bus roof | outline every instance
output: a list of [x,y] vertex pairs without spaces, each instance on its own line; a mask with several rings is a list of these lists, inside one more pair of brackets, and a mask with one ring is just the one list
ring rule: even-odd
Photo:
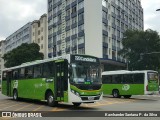
[[66,59],[70,62],[71,56],[70,58],[71,55],[78,56],[79,55],[80,56],[93,57],[97,58],[97,57],[89,55],[85,55],[81,54],[83,55],[77,54],[68,54],[64,55],[52,58],[41,60],[37,60],[29,62],[23,63],[21,65],[13,67],[3,69],[2,71],[9,71],[15,69],[24,67],[29,66],[30,66],[43,63],[52,61]]
[[37,60],[29,62],[23,63],[21,65],[9,68],[2,69],[4,70],[2,71],[7,71],[12,70],[17,68],[21,68],[24,67],[38,64],[47,62],[51,61],[64,59],[68,59],[68,58],[70,54],[66,54],[68,55],[60,56],[56,57],[42,60]]
[[133,71],[123,70],[118,70],[114,71],[106,71],[102,72],[102,75],[111,75],[124,74],[131,74],[132,72],[132,74],[136,73],[140,73],[151,72],[156,72],[158,71],[150,70],[137,70]]

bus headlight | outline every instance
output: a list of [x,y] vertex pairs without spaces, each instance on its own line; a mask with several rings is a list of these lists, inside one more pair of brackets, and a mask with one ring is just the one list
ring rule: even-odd
[[78,92],[75,93],[77,94],[75,95],[80,96]]
[[77,92],[71,89],[71,92],[77,96],[79,96],[81,95]]

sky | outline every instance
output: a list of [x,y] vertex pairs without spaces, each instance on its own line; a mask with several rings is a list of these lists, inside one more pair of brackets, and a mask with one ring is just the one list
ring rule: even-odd
[[[0,0],[0,40],[5,40],[6,36],[7,37],[23,26],[29,22],[31,22],[34,20],[39,19],[41,15],[47,12],[47,0]],[[155,30],[160,33],[160,11],[156,11],[156,9],[160,9],[160,0],[141,0],[141,2],[144,12],[144,30],[148,29],[149,28],[153,30]]]

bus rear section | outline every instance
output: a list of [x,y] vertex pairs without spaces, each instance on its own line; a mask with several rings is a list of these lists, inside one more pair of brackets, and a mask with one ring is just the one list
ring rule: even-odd
[[149,71],[147,72],[145,78],[146,76],[145,87],[145,94],[151,95],[154,94],[159,94],[159,78],[158,80],[159,76],[158,78],[158,73],[154,71]]

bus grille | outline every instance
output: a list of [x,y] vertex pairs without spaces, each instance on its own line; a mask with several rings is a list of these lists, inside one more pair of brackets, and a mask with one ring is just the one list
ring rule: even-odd
[[[84,102],[86,100],[90,100],[90,98],[88,97],[81,97],[81,98]],[[91,100],[99,100],[100,96],[96,96],[97,97],[93,97],[95,98]]]
[[101,89],[101,85],[76,85],[76,87],[82,90],[97,90]]

